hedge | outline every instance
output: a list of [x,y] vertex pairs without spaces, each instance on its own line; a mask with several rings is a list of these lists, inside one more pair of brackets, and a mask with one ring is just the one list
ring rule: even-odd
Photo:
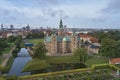
[[4,67],[0,65],[0,71],[2,71]]
[[26,76],[22,76],[17,79],[20,80],[31,79],[35,79],[41,77],[46,77],[50,76],[63,74],[74,73],[79,72],[90,71],[98,69],[102,69],[107,68],[108,69],[109,68],[116,71],[119,70],[120,70],[120,68],[117,67],[111,64],[97,64],[99,65],[94,65],[90,68],[77,69],[73,70],[69,70],[56,72],[51,72],[42,74],[38,74]]

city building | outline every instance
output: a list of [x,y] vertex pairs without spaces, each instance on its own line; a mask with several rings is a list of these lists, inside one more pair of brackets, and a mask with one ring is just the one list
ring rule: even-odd
[[65,54],[73,53],[75,49],[79,48],[81,46],[80,43],[80,38],[78,34],[76,34],[73,30],[73,33],[71,35],[67,34],[67,33],[64,29],[62,19],[60,19],[60,21],[59,28],[57,32],[53,31],[52,32],[52,33],[49,37],[48,34],[45,34],[45,45],[47,50],[50,55]]

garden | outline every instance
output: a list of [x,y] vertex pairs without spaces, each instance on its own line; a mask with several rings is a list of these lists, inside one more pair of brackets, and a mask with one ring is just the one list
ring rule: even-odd
[[90,68],[76,69],[72,70],[68,70],[56,72],[52,72],[46,73],[38,74],[27,76],[23,76],[18,78],[18,80],[119,80],[119,75],[116,75],[117,70],[120,70],[120,68],[117,67],[113,65],[107,64],[100,64],[98,65],[94,65]]
[[[74,58],[73,58],[72,54],[71,56],[48,56],[47,55],[46,60],[34,59],[27,63],[28,64],[24,67],[23,72],[37,70],[43,69],[51,67],[51,63],[53,66],[53,64],[57,64],[55,66],[58,64],[59,64],[58,66],[60,67],[62,66],[59,66],[60,64],[63,65],[61,64],[66,64],[65,67],[67,66],[68,68],[66,70],[69,68],[71,69],[71,66],[68,65],[72,64],[77,63],[79,62]],[[97,59],[97,58],[92,56],[88,56],[88,59],[86,60],[84,65],[86,65],[83,67],[89,67],[93,65],[94,64],[101,64],[108,63],[108,60],[101,59]]]

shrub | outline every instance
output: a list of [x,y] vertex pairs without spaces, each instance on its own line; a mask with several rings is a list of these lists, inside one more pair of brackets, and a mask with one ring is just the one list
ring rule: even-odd
[[4,67],[2,70],[2,74],[5,73],[9,72],[8,71],[8,67]]
[[17,53],[18,53],[20,49],[18,48],[17,48],[13,50],[12,55],[13,57],[17,57]]
[[17,80],[17,76],[7,76],[6,79],[9,80]]

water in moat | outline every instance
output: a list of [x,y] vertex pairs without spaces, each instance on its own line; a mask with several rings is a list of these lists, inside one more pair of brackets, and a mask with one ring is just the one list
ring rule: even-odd
[[10,70],[8,74],[9,75],[13,75],[20,76],[25,75],[29,75],[32,73],[30,72],[22,72],[22,70],[29,60],[30,61],[32,59],[29,54],[26,48],[21,48],[20,52],[18,52],[18,54],[14,61]]

